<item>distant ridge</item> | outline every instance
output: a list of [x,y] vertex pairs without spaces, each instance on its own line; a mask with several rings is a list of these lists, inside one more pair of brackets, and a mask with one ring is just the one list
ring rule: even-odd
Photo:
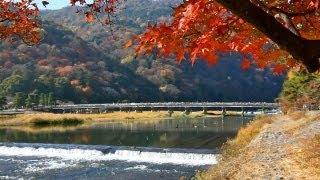
[[4,43],[0,44],[0,92],[6,96],[13,96],[17,92],[23,92],[27,94],[35,91],[39,93],[54,93],[56,99],[78,103],[141,102],[188,101],[222,101],[226,102],[237,101],[259,101],[272,102],[278,95],[281,89],[284,77],[272,75],[269,71],[262,71],[254,69],[247,71],[240,70],[240,56],[235,54],[222,55],[218,64],[208,68],[207,64],[199,60],[192,67],[188,60],[179,64],[170,57],[164,60],[153,55],[145,57],[133,58],[134,48],[122,48],[126,42],[144,30],[148,23],[170,21],[171,6],[180,2],[178,1],[152,1],[132,0],[122,5],[113,27],[114,37],[109,33],[110,29],[98,23],[88,23],[84,21],[84,17],[74,12],[75,7],[68,7],[57,10],[45,10],[40,12],[43,18],[44,38],[41,44],[30,48],[23,44],[14,44]]

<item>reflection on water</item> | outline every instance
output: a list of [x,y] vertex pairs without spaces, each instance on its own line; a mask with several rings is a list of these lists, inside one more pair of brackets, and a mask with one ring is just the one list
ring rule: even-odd
[[101,124],[97,124],[87,127],[81,127],[73,129],[66,129],[66,131],[41,131],[37,132],[6,128],[0,130],[0,141],[5,142],[47,143],[72,144],[110,145],[108,146],[134,146],[153,147],[170,148],[174,147],[183,148],[211,148],[209,149],[220,147],[226,140],[226,139],[234,137],[238,129],[251,120],[249,118],[237,117],[213,117],[211,118],[187,119],[167,119],[152,123],[143,123],[127,121],[115,122]]

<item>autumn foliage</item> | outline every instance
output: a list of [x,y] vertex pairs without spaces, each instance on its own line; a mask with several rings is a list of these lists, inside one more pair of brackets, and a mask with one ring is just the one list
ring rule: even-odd
[[36,4],[29,0],[14,1],[0,0],[0,40],[7,40],[13,42],[18,39],[22,39],[26,43],[31,44],[35,44],[39,43],[40,39],[40,35],[38,29],[38,24],[35,19],[39,17],[39,10]]
[[[80,7],[68,7],[56,10],[46,10],[41,12],[40,24],[42,29],[43,37],[40,44],[31,47],[19,41],[12,43],[4,41],[0,44],[0,95],[9,96],[14,96],[17,91],[29,94],[37,90],[39,94],[53,92],[56,99],[78,103],[135,102],[168,101],[272,101],[279,93],[284,76],[271,76],[269,70],[265,71],[256,70],[252,68],[245,71],[241,71],[241,56],[235,54],[224,57],[219,56],[218,67],[207,68],[207,61],[196,61],[193,68],[188,59],[180,64],[170,57],[165,62],[161,58],[155,59],[155,54],[134,58],[135,42],[131,42],[131,47],[125,48],[125,44],[138,33],[147,28],[147,22],[170,22],[172,11],[170,7],[178,5],[179,0],[165,1],[141,0],[130,0],[121,6],[114,23],[112,27],[114,31],[112,35],[107,27],[103,28],[100,23],[85,22],[84,17],[74,12]],[[261,91],[261,89],[268,89],[268,91]],[[91,87],[86,90],[86,86]]]
[[[246,22],[248,20],[253,23],[255,17],[239,18],[236,9],[246,8],[240,6],[233,9],[229,5],[233,3],[232,0],[187,0],[173,9],[172,21],[169,23],[150,24],[145,32],[136,38],[136,44],[138,44],[135,55],[156,53],[160,56],[170,56],[174,55],[177,61],[188,59],[193,63],[198,59],[207,61],[209,65],[216,64],[221,55],[234,52],[239,52],[243,56],[242,69],[248,69],[253,65],[258,68],[272,67],[274,73],[281,73],[285,71],[287,67],[294,67],[301,66],[299,61],[313,71],[319,67],[310,68],[310,63],[305,60],[291,48],[286,48],[291,44],[282,43],[279,45],[275,38],[268,37],[261,32],[261,27],[254,26]],[[279,0],[238,0],[248,3],[254,4],[256,9],[260,9],[264,11],[266,15],[273,16],[277,21],[280,24],[296,37],[306,40],[316,40],[320,39],[320,35],[319,0],[291,0],[287,1]],[[18,2],[0,0],[0,31],[1,39],[6,39],[13,42],[17,37],[28,43],[37,44],[40,39],[36,20],[39,10],[36,4],[31,0],[23,0]],[[112,18],[119,4],[124,3],[120,0],[95,0],[91,3],[87,3],[83,0],[71,0],[70,4],[74,6],[79,5],[77,13],[85,15],[85,21],[98,21],[105,25],[109,25],[112,29]],[[311,55],[310,58],[317,60],[317,55]],[[131,46],[133,42],[128,42],[125,47]],[[48,1],[42,1],[43,5],[47,5]],[[100,14],[106,14],[102,20]],[[318,67],[320,62],[314,62]],[[256,21],[261,20],[257,16]]]
[[[198,58],[208,61],[209,65],[217,63],[218,55],[229,53],[235,51],[243,55],[242,69],[247,69],[253,64],[259,68],[272,67],[274,73],[281,73],[285,70],[287,66],[292,67],[299,66],[296,60],[287,52],[281,49],[267,37],[254,27],[235,15],[215,1],[199,0],[189,0],[174,9],[173,20],[170,24],[163,23],[158,25],[150,25],[145,33],[141,35],[137,38],[139,45],[136,51],[136,55],[151,53],[156,47],[158,54],[165,56],[175,54],[177,61],[185,60],[187,55],[193,63]],[[288,14],[293,27],[302,38],[315,39],[320,38],[318,10],[318,0],[283,1],[271,0],[262,2],[258,1],[252,1],[269,10],[276,18],[281,15],[279,12]],[[279,18],[278,19],[285,27],[289,26]]]

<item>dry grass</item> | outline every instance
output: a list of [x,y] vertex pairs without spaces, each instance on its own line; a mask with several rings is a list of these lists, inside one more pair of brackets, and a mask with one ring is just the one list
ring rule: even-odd
[[267,124],[271,124],[273,122],[274,118],[266,116],[261,115],[261,116],[256,117],[253,121],[246,126],[240,129],[235,139],[227,141],[223,146],[222,148],[223,152],[222,159],[227,159],[238,156],[241,152],[243,148],[247,146],[258,134],[261,130],[263,126]]
[[85,123],[83,122],[85,121],[81,118],[75,117],[62,117],[54,119],[47,119],[42,117],[40,118],[35,118],[30,121],[30,123],[34,126],[38,126],[42,127],[47,126],[73,126],[81,124]]
[[[57,132],[61,132],[74,131],[80,128],[84,128],[88,126],[88,124],[84,124],[86,123],[72,126],[40,126],[42,127],[36,126],[14,126],[10,127],[10,129],[14,130],[23,131],[21,132],[36,133],[46,133]],[[5,128],[4,126],[3,128]]]
[[[98,114],[64,114],[42,113],[19,114],[13,118],[0,118],[0,126],[19,126],[29,124],[29,125],[36,124],[42,124],[40,123],[49,124],[56,124],[69,122],[76,121],[81,121],[86,123],[89,122],[99,123],[100,122],[108,122],[112,120],[128,120],[141,121],[145,121],[153,119],[170,118],[196,118],[200,117],[209,116],[221,115],[221,111],[209,111],[208,114],[205,114],[201,111],[191,113],[187,115],[182,112],[175,111],[172,115],[172,117],[170,117],[167,111],[159,111],[155,112],[147,111],[142,112],[117,112]],[[228,115],[234,115],[239,114],[239,112],[227,111]]]
[[18,115],[14,118],[4,118],[0,120],[0,127],[9,127],[12,129],[17,129],[21,131],[37,133],[35,132],[62,132],[72,130],[89,126],[93,124],[108,123],[113,123],[115,122],[124,124],[122,125],[127,125],[130,123],[138,123],[143,124],[156,123],[160,121],[164,118],[168,118],[168,113],[164,111],[162,112],[146,112],[140,113],[132,112],[128,113],[124,112],[119,112],[104,114],[60,114],[44,113],[22,114]]
[[[223,145],[222,150],[223,152],[219,160],[219,164],[216,165],[212,168],[207,171],[203,172],[197,172],[195,178],[198,179],[225,179],[227,173],[228,173],[225,169],[228,165],[232,163],[233,159],[234,158],[238,157],[248,144],[256,137],[266,124],[270,124],[274,121],[275,117],[269,117],[261,115],[262,116],[259,116],[255,117],[254,121],[253,121],[244,127],[240,129],[235,139],[229,140]],[[238,167],[233,167],[236,168]]]
[[[191,118],[189,119],[204,117],[212,117],[221,116],[222,112],[220,111],[207,111],[206,115],[205,113],[204,115],[203,111],[196,111],[189,114],[188,115],[183,112],[181,112],[175,111],[172,115],[173,118]],[[226,116],[237,116],[241,115],[241,112],[237,111],[227,111],[226,114]]]
[[89,123],[98,122],[96,123],[103,122],[108,122],[114,120],[133,120],[137,121],[140,120],[144,121],[145,120],[150,119],[169,118],[167,111],[161,111],[159,112],[144,112],[140,113],[134,112],[118,112],[102,114],[63,114],[43,113],[21,114],[17,115],[17,117],[13,118],[2,118],[0,121],[0,126],[17,126],[26,125],[49,124],[47,125],[54,124],[60,124],[77,123]]
[[298,120],[305,116],[306,112],[304,111],[293,111],[295,112],[291,112],[287,115],[290,117],[290,120]]
[[306,169],[308,172],[315,173],[314,175],[320,179],[320,134],[317,135],[311,139],[308,139],[303,142],[304,146],[300,151],[301,153],[298,154],[297,159],[298,163],[300,164],[301,168]]
[[3,119],[1,120],[0,125],[5,126],[12,126],[27,125],[25,124],[32,125],[45,125],[56,124],[54,125],[61,124],[68,124],[68,122],[73,122],[82,123],[85,121],[91,120],[91,119],[87,117],[83,117],[76,115],[68,114],[58,115],[60,114],[44,113],[36,113],[34,114],[20,114],[16,116],[18,117],[13,118]]
[[[270,117],[260,117],[239,131],[235,139],[227,141],[223,148],[223,153],[219,159],[219,163],[207,171],[197,173],[194,179],[239,179],[240,176],[245,179],[256,178],[260,179],[264,177],[266,172],[271,174],[272,179],[280,175],[297,178],[320,179],[320,132],[317,131],[317,123],[320,119],[320,113],[319,112],[293,112],[286,116],[278,115]],[[266,138],[258,139],[255,138],[263,131],[265,136],[260,136]],[[282,142],[277,141],[277,138],[284,138]],[[279,134],[278,132],[283,132],[283,135]],[[278,156],[278,152],[283,155]],[[267,124],[271,125],[265,126]]]
[[316,113],[317,114],[308,114],[307,116],[306,112],[301,111],[299,112],[291,113],[288,115],[290,120],[296,121],[290,123],[290,129],[285,131],[287,132],[286,133],[293,136],[299,133],[299,129],[302,127],[306,126],[311,123],[315,121],[320,119],[320,115]]
[[[301,146],[302,147],[298,148],[296,152],[292,153],[293,158],[297,161],[301,168],[310,173],[310,176],[319,177],[316,179],[320,179],[320,132],[318,132],[318,134],[313,137],[309,139],[304,139],[300,142]],[[318,114],[309,114],[308,116],[301,118],[301,122],[299,126],[288,132],[291,134],[296,135],[301,134],[300,129],[302,128],[300,127],[305,127],[314,122],[320,120],[320,115]]]
[[184,112],[175,112],[172,114],[172,118],[177,119],[184,118],[188,118],[192,119],[193,118],[197,118],[207,116],[205,113],[204,115],[202,111],[196,111],[198,112],[193,112],[189,114],[185,114]]

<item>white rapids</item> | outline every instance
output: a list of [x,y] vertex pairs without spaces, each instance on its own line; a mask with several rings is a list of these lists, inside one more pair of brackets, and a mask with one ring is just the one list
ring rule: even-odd
[[8,146],[1,144],[0,147],[0,156],[10,156],[29,157],[33,156],[37,157],[41,157],[58,158],[65,160],[82,161],[108,161],[115,160],[133,162],[141,162],[159,164],[177,164],[182,165],[193,166],[212,165],[217,163],[216,154],[186,152],[172,151],[152,151],[137,149],[114,149],[110,151],[105,152],[98,149],[89,149],[73,147],[68,147],[68,148],[56,146],[51,147],[49,146],[39,146],[35,147],[29,146],[16,146],[12,145]]

